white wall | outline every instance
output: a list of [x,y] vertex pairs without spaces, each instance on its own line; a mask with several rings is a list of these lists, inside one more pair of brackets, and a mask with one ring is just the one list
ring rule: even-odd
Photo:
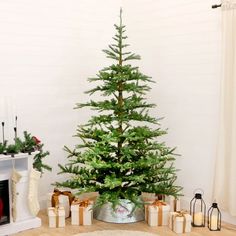
[[[169,127],[169,133],[166,140],[169,145],[178,147],[177,152],[183,156],[177,159],[177,165],[180,169],[178,183],[184,185],[184,192],[186,196],[192,196],[195,188],[202,188],[205,192],[205,200],[211,201],[213,174],[216,140],[218,124],[220,63],[220,11],[210,9],[212,1],[180,0],[176,1],[171,0],[159,1],[147,1],[142,7],[132,10],[132,0],[126,12],[128,16],[127,22],[131,36],[131,40],[134,47],[137,51],[141,53],[143,60],[141,64],[142,69],[147,73],[153,76],[157,83],[153,88],[151,95],[151,99],[155,101],[158,105],[155,115],[160,116],[166,116],[162,123],[164,127]],[[144,1],[135,1],[141,4]],[[139,16],[138,21],[134,16]]]
[[89,99],[83,92],[90,86],[86,80],[109,63],[101,51],[109,44],[114,33],[113,24],[118,22],[119,7],[123,6],[125,22],[132,50],[140,54],[143,60],[137,63],[143,72],[151,76],[156,82],[150,95],[150,100],[156,102],[158,106],[152,113],[158,117],[166,116],[162,123],[164,128],[169,128],[169,134],[164,138],[170,146],[178,146],[177,152],[181,154],[176,163],[180,169],[178,183],[184,187],[184,194],[187,200],[192,197],[194,189],[199,188],[204,189],[206,201],[210,203],[213,199],[212,192],[215,154],[217,138],[219,102],[220,58],[220,9],[212,10],[211,5],[216,2],[209,0],[119,0],[105,0],[101,1],[91,0],[75,0],[67,1],[63,0],[39,1],[26,0],[20,1],[13,0],[0,2],[0,105],[0,118],[6,120],[8,127],[8,138],[12,129],[13,116],[17,113],[19,120],[19,127],[22,131],[26,129],[41,139],[51,154],[48,163],[54,167],[53,172],[44,174],[40,186],[41,199],[51,188],[50,183],[64,178],[56,175],[58,171],[57,163],[65,163],[66,154],[62,151],[63,145],[73,146],[77,141],[71,136],[75,133],[76,125],[85,122],[89,117],[90,113],[73,110],[74,103]]
[[107,45],[114,33],[113,24],[117,19],[120,5],[119,1],[104,1],[98,4],[97,1],[66,1],[62,0],[50,1],[46,0],[40,1],[25,0],[19,1],[0,1],[0,90],[0,120],[6,121],[6,138],[10,140],[13,136],[14,117],[17,113],[18,119],[19,133],[26,129],[45,143],[45,149],[50,151],[51,155],[47,162],[54,167],[53,172],[45,174],[40,183],[40,191],[42,199],[48,191],[54,187],[49,185],[64,176],[57,176],[58,171],[57,164],[66,162],[66,153],[62,150],[64,145],[73,146],[77,140],[71,136],[75,134],[76,126],[89,118],[89,113],[73,111],[74,103],[84,101],[88,98],[82,93],[89,88],[87,78],[93,75],[106,64],[105,58],[101,51]]

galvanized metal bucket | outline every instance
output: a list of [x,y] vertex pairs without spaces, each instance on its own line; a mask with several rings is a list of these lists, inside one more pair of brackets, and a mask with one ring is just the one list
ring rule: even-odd
[[115,210],[112,209],[112,205],[111,203],[107,203],[100,207],[95,208],[94,211],[94,217],[95,219],[107,222],[114,223],[132,223],[145,220],[144,219],[144,210],[140,208],[136,208],[132,213],[132,211],[134,207],[134,204],[128,200],[124,199],[120,199],[120,205],[117,206]]

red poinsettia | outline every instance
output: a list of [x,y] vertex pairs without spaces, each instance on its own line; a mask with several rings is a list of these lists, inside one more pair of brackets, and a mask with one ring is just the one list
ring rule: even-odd
[[41,141],[36,137],[34,136],[32,137],[34,141],[36,144],[37,146]]

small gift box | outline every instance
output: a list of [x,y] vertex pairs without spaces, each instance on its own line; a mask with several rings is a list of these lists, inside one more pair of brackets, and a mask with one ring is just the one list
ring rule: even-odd
[[145,217],[145,221],[148,222],[148,215],[149,211],[148,208],[155,200],[146,199],[146,201],[144,203]]
[[184,211],[180,211],[178,212],[172,212],[170,213],[169,226],[175,233],[187,233],[191,232],[191,215]]
[[52,228],[65,227],[65,211],[64,207],[49,207],[48,210],[49,223],[49,227]]
[[65,210],[65,216],[67,219],[70,215],[70,206],[72,202],[74,199],[74,197],[70,191],[59,191],[58,189],[54,189],[54,192],[48,194],[47,203],[47,207],[50,207],[63,206]]
[[150,226],[157,226],[168,225],[169,217],[170,206],[166,203],[162,201],[157,200],[155,201],[147,207],[147,222],[149,225]]
[[71,207],[71,224],[74,225],[91,225],[92,223],[93,212],[92,208],[93,204],[93,201],[89,200],[81,200],[77,199],[73,201]]
[[176,198],[172,196],[166,196],[165,198],[166,202],[170,205],[170,212],[174,212],[179,211],[181,210],[180,203],[180,199]]

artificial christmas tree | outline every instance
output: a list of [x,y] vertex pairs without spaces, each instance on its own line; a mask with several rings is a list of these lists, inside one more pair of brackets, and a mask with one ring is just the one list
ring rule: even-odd
[[116,32],[114,38],[114,44],[109,45],[109,49],[103,50],[109,58],[113,59],[115,63],[99,71],[96,78],[87,79],[92,83],[97,85],[86,93],[92,96],[95,92],[106,98],[98,101],[92,100],[86,103],[77,103],[76,108],[90,107],[93,110],[98,111],[98,115],[93,115],[86,124],[78,126],[76,135],[82,142],[76,146],[74,150],[64,147],[69,155],[70,163],[64,166],[60,165],[61,173],[71,174],[71,178],[61,183],[56,183],[57,186],[66,187],[77,189],[79,193],[88,192],[99,192],[99,196],[96,202],[96,206],[101,206],[109,202],[112,206],[114,211],[123,199],[130,201],[137,207],[142,207],[142,202],[140,196],[141,192],[147,192],[177,196],[182,188],[175,185],[176,175],[176,170],[172,163],[175,159],[174,154],[174,149],[166,146],[164,142],[158,142],[157,138],[165,134],[167,131],[160,129],[159,119],[149,116],[149,109],[155,107],[155,104],[148,103],[145,97],[146,93],[151,89],[146,83],[154,82],[147,76],[141,73],[138,68],[127,63],[132,60],[139,60],[140,56],[125,50],[129,45],[123,42],[128,38],[125,35],[125,27],[122,22],[122,11],[120,11],[120,24],[115,26]]

